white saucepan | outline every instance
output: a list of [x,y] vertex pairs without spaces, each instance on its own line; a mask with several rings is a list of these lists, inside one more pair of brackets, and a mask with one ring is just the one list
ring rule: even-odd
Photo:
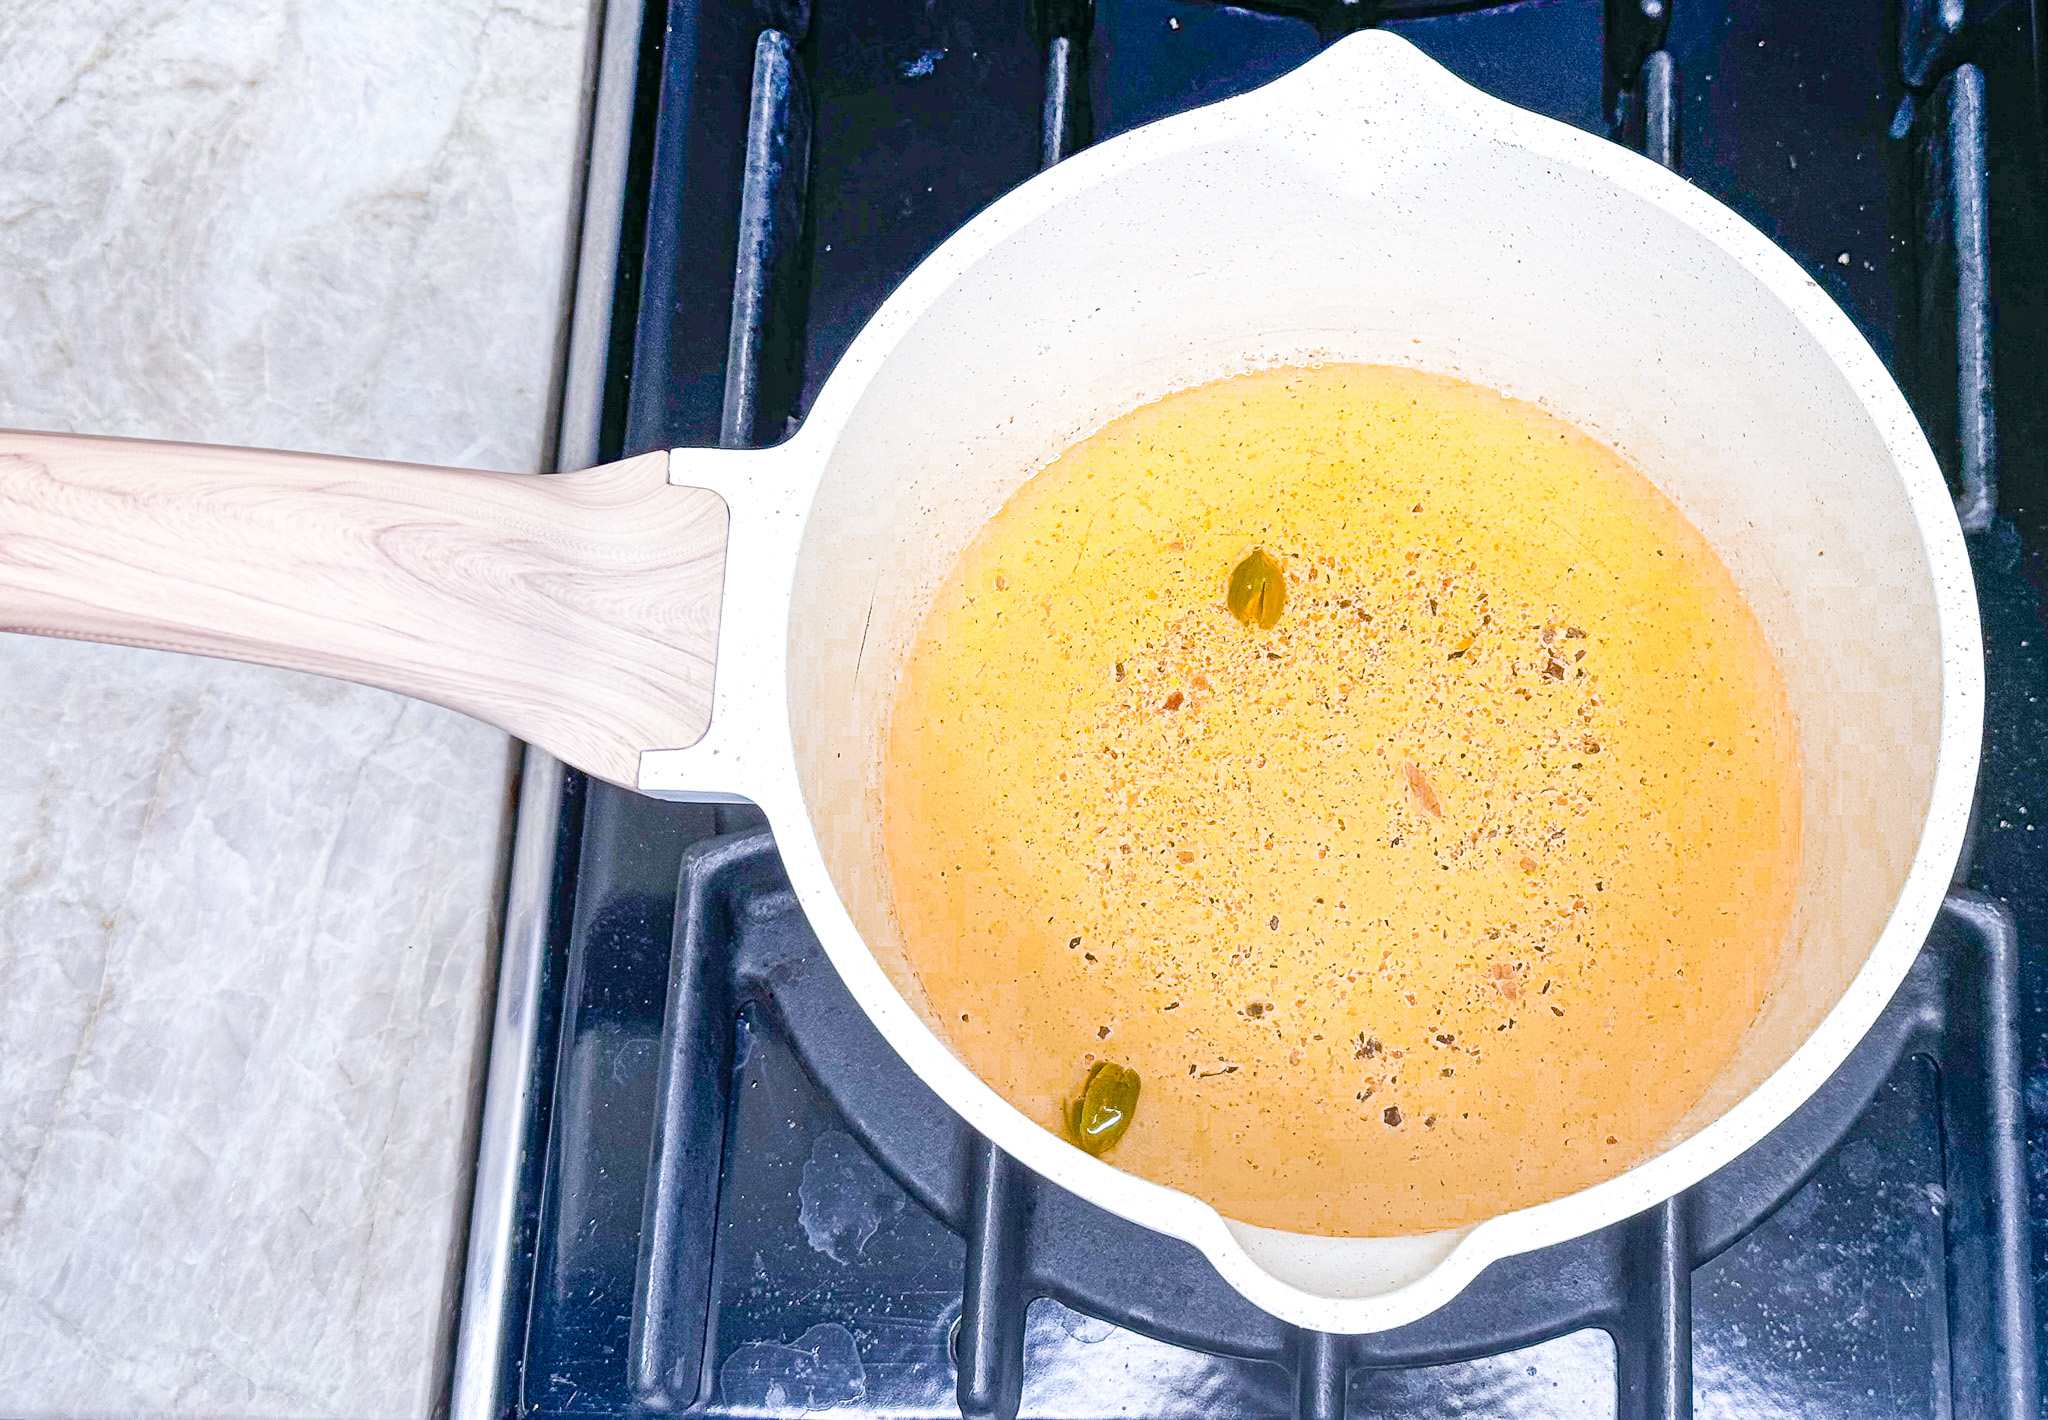
[[[1727,209],[1633,152],[1485,97],[1389,35],[1363,33],[1265,89],[1107,141],[1027,183],[973,220],[916,269],[854,343],[792,442],[758,453],[679,450],[552,479],[26,433],[0,436],[0,627],[261,660],[385,685],[483,717],[605,779],[665,798],[745,797],[765,808],[809,919],[853,994],[912,1068],[977,1128],[1030,1168],[1112,1212],[1191,1242],[1249,1299],[1292,1323],[1336,1333],[1389,1329],[1441,1305],[1491,1260],[1601,1228],[1671,1196],[1733,1159],[1785,1118],[1839,1065],[1901,981],[1933,918],[1959,852],[1977,771],[1983,694],[1978,619],[1961,533],[1934,459],[1895,383],[1843,314],[1794,262]],[[1033,471],[1112,418],[1165,393],[1253,366],[1321,359],[1391,363],[1457,375],[1539,403],[1627,453],[1705,535],[1736,577],[1774,646],[1797,718],[1803,762],[1803,862],[1793,923],[1765,1007],[1663,1152],[1599,1186],[1453,1232],[1396,1239],[1334,1239],[1255,1229],[1080,1151],[1007,1104],[962,1065],[933,1030],[893,926],[876,828],[876,766],[898,670],[932,594],[977,531]]]

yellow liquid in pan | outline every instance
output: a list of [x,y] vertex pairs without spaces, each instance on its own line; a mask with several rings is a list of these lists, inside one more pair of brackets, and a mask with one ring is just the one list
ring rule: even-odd
[[[1782,685],[1758,625],[1703,537],[1617,453],[1534,407],[1456,380],[1379,367],[1334,366],[1248,374],[1173,395],[1121,418],[1034,477],[993,519],[940,593],[907,665],[890,726],[881,790],[888,869],[911,961],[954,1051],[1014,1105],[1058,1131],[1091,1063],[1110,1059],[1143,1077],[1135,1121],[1108,1160],[1253,1224],[1330,1235],[1395,1235],[1459,1225],[1586,1187],[1651,1153],[1727,1062],[1759,1007],[1791,910],[1799,854],[1796,734]],[[1255,548],[1284,569],[1286,606],[1271,630],[1248,627],[1225,606],[1228,575]]]

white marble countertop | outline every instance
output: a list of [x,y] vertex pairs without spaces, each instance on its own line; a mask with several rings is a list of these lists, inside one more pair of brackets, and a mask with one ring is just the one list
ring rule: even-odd
[[[509,741],[450,712],[336,681],[155,653],[0,636],[0,1188],[0,1412],[16,1416],[426,1416],[441,1402],[464,1222],[508,816]],[[567,276],[590,25],[589,0],[345,0],[309,7],[258,0],[15,0],[0,23],[0,424],[524,469],[543,465]]]

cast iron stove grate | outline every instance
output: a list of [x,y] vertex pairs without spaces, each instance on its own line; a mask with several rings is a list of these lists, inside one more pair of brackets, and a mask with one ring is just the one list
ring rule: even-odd
[[[1747,1234],[1803,1184],[1887,1084],[1903,1071],[1939,1093],[1942,1193],[1926,1199],[1925,1222],[1948,1259],[1951,1413],[1996,1415],[1961,1398],[2026,1393],[2032,1362],[2031,1276],[2027,1275],[2017,1019],[2017,938],[2009,912],[1976,894],[1952,894],[1908,981],[1850,1060],[1798,1114],[1736,1162],[1679,1198],[1596,1235],[1494,1263],[1447,1307],[1400,1331],[1346,1338],[1296,1330],[1243,1301],[1192,1247],[1108,1214],[1032,1176],[970,1130],[903,1064],[854,1003],[808,928],[765,831],[707,840],[683,861],[626,1371],[635,1398],[665,1410],[725,1400],[713,1257],[732,1254],[714,1210],[728,1150],[745,1144],[732,1128],[731,1094],[759,1088],[754,1043],[772,1030],[840,1110],[856,1143],[925,1209],[965,1240],[964,1291],[956,1341],[959,1409],[966,1415],[1016,1416],[1024,1388],[1026,1306],[1036,1297],[1208,1355],[1272,1363],[1291,1373],[1298,1417],[1343,1417],[1353,1372],[1436,1366],[1509,1352],[1591,1327],[1610,1334],[1617,1358],[1618,1413],[1624,1417],[1684,1414],[1691,1386],[1692,1273]],[[799,1198],[798,1226],[843,1243],[834,1205]]]
[[[560,810],[563,841],[518,1219],[504,1243],[519,1279],[504,1300],[490,1414],[629,1414],[668,1408],[723,1414],[1342,1415],[2035,1414],[2034,1345],[2021,1071],[2040,1054],[2038,963],[2000,900],[1957,892],[1881,1025],[1804,1110],[1727,1171],[1608,1233],[1494,1265],[1449,1307],[1395,1334],[1343,1339],[1297,1332],[1243,1303],[1193,1251],[1037,1182],[967,1130],[881,1043],[820,954],[750,811],[655,804],[571,777]],[[860,325],[916,260],[994,195],[1088,140],[1276,78],[1345,30],[1385,22],[1490,92],[1638,146],[1734,204],[1809,267],[1899,372],[1953,477],[1980,569],[1993,694],[1976,882],[2031,910],[2043,879],[2022,816],[2042,743],[2038,526],[1998,490],[2039,486],[2033,453],[2000,455],[2043,422],[2031,390],[1991,397],[1993,358],[2038,359],[2041,301],[2025,262],[1993,263],[1999,244],[2040,257],[2038,104],[2029,6],[1859,3],[1813,10],[1699,0],[1538,0],[1506,6],[1275,0],[1274,13],[1163,0],[829,8],[676,0],[643,45],[633,151],[638,182],[624,222],[603,451],[779,438]]]

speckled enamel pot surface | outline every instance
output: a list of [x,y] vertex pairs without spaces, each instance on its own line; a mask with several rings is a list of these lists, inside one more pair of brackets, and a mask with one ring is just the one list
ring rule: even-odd
[[[1112,139],[1032,180],[978,216],[918,267],[855,342],[793,441],[765,452],[675,451],[671,479],[722,493],[732,514],[711,730],[695,747],[644,755],[639,787],[664,797],[745,797],[764,807],[808,917],[854,995],[916,1072],[984,1134],[1036,1172],[1112,1212],[1192,1243],[1251,1301],[1293,1323],[1330,1332],[1372,1332],[1412,1321],[1445,1302],[1492,1260],[1605,1227],[1685,1189],[1763,1138],[1836,1069],[1891,995],[1919,950],[1959,856],[1977,772],[1983,692],[1977,609],[1962,537],[1937,464],[1893,380],[1851,323],[1799,266],[1733,213],[1639,155],[1469,89],[1398,38],[1364,32],[1267,88]],[[1460,376],[1539,403],[1625,452],[1707,537],[1741,585],[1777,654],[1800,729],[1803,859],[1793,922],[1766,1002],[1723,1074],[1654,1156],[1596,1187],[1452,1232],[1402,1238],[1324,1239],[1239,1225],[1193,1197],[1130,1176],[1035,1124],[971,1074],[934,1029],[892,921],[874,794],[891,694],[925,608],[970,539],[1023,482],[1070,444],[1144,401],[1237,370],[1321,359],[1399,364]]]

